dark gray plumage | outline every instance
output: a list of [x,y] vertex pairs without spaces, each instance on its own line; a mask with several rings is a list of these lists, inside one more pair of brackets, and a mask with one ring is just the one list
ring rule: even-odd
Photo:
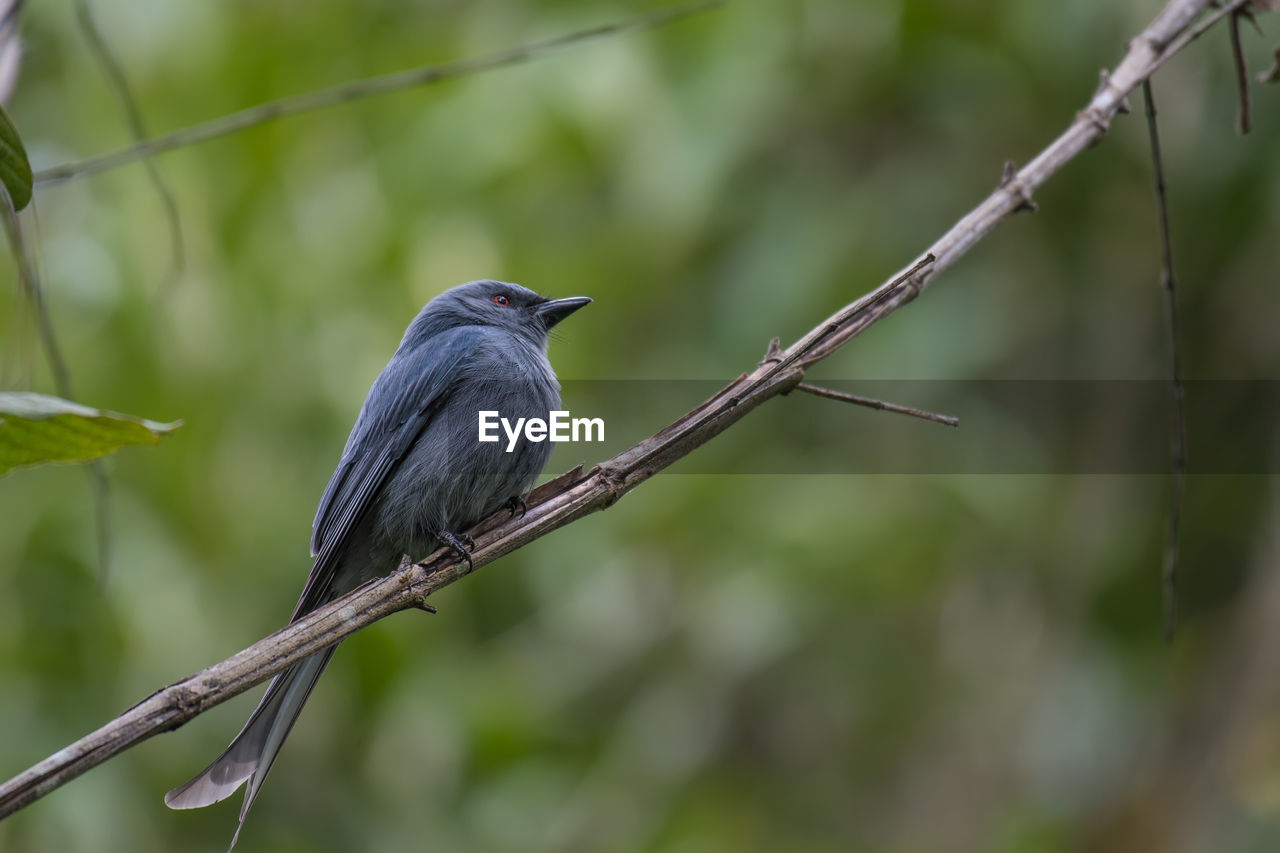
[[[498,410],[505,419],[543,417],[560,406],[558,384],[546,354],[548,330],[591,299],[584,297],[550,300],[517,285],[483,279],[456,287],[430,301],[409,326],[395,354],[373,384],[353,428],[340,461],[322,497],[315,519],[311,547],[316,559],[291,622],[371,579],[393,571],[404,554],[421,558],[442,542],[467,555],[461,532],[531,487],[552,452],[551,443],[522,441],[508,454],[504,442],[478,442],[478,411]],[[165,795],[165,803],[179,809],[205,806],[228,797],[247,780],[248,784],[233,845],[277,753],[335,648],[331,647],[277,674],[241,732],[222,755],[191,781]]]

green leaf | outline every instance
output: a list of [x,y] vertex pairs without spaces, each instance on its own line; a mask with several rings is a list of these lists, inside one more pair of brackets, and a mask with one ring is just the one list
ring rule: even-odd
[[16,467],[53,462],[74,462],[90,460],[113,452],[126,445],[155,444],[167,433],[182,425],[180,421],[166,424],[84,406],[61,398],[34,393],[0,392],[0,475]]
[[8,192],[15,210],[22,210],[30,201],[32,196],[33,174],[23,144],[16,129],[2,108],[0,108],[0,181]]

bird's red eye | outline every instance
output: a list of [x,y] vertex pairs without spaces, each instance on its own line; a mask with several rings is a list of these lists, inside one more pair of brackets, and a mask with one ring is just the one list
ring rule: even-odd
[[496,294],[492,296],[492,300],[495,304],[505,306],[509,305],[509,299],[506,295],[500,294]]

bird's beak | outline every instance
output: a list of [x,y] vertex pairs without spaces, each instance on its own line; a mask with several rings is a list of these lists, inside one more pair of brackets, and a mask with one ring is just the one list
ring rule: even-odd
[[534,310],[535,315],[541,319],[547,329],[549,329],[580,308],[592,302],[590,297],[568,297],[544,302],[538,305]]

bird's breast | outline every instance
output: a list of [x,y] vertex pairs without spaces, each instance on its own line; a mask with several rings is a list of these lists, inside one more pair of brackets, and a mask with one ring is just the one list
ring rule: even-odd
[[445,402],[410,447],[384,491],[379,513],[379,529],[393,545],[417,559],[437,547],[436,535],[442,531],[461,532],[531,487],[551,456],[551,441],[530,441],[521,433],[513,443],[504,427],[497,428],[498,441],[480,442],[480,412],[493,412],[510,427],[534,418],[549,420],[549,413],[560,408],[559,386],[544,354],[521,347],[504,347],[474,360],[459,378]]

